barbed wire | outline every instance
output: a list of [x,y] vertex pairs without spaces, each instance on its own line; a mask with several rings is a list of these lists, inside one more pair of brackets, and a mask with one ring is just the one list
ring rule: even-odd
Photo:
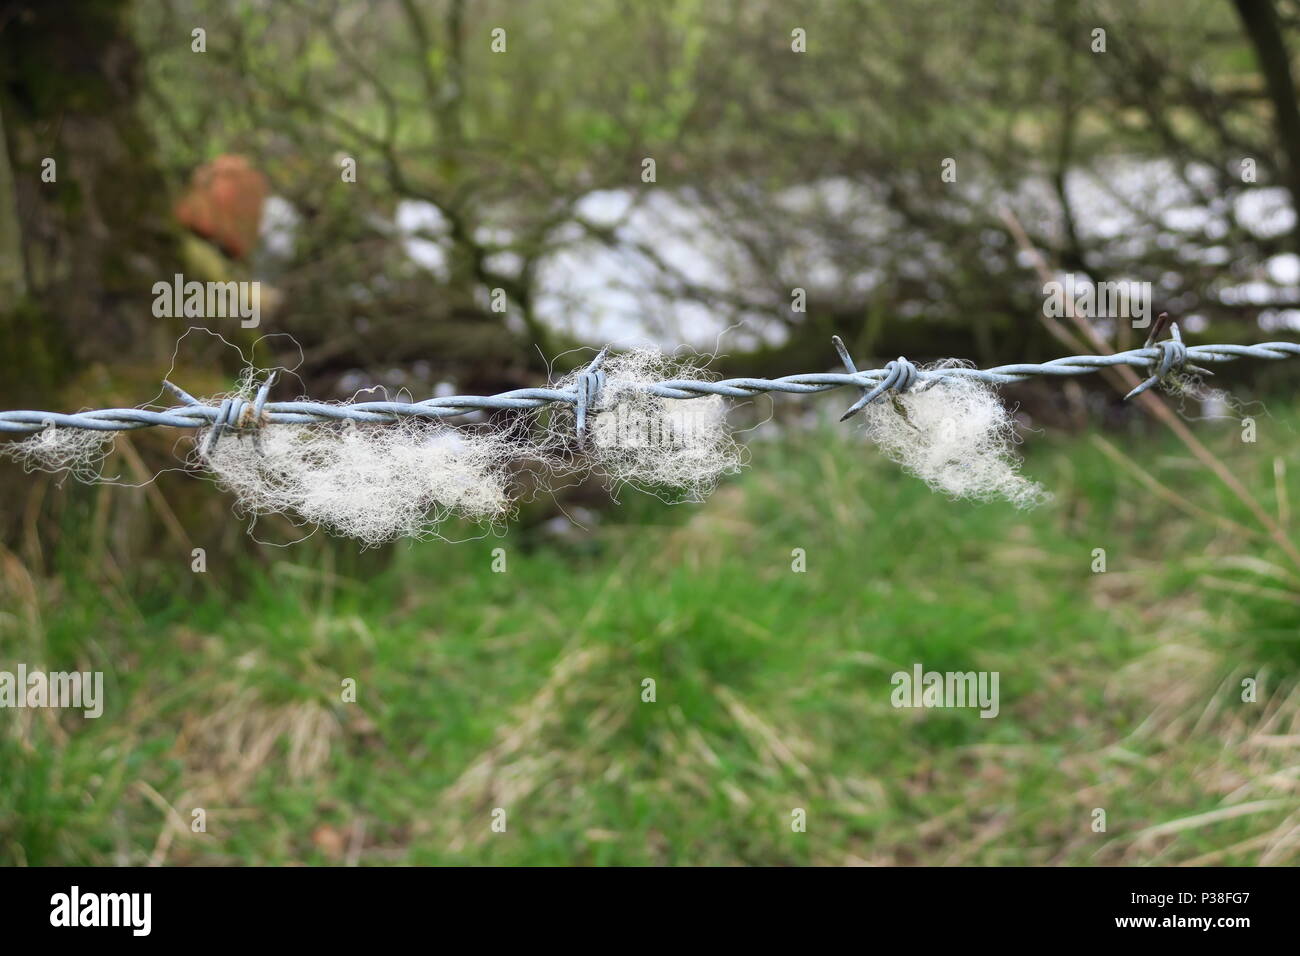
[[[162,384],[183,403],[167,409],[121,408],[62,413],[33,410],[0,411],[0,433],[35,433],[50,427],[106,431],[125,431],[158,426],[193,429],[212,426],[208,446],[227,428],[242,429],[272,424],[312,424],[340,421],[383,424],[406,418],[449,418],[485,410],[530,410],[554,403],[573,404],[579,439],[584,431],[587,412],[605,383],[601,366],[609,350],[602,350],[577,377],[573,388],[529,387],[487,396],[444,396],[417,402],[385,401],[330,403],[306,400],[267,401],[274,375],[262,382],[252,400],[230,396],[217,403],[204,403],[169,381]],[[958,366],[918,368],[902,356],[879,369],[857,370],[840,338],[832,338],[847,371],[797,374],[774,379],[736,378],[714,381],[672,379],[642,386],[650,394],[664,398],[687,400],[712,395],[741,399],[765,393],[811,394],[854,386],[865,393],[842,417],[847,418],[888,391],[900,391],[945,379],[971,379],[995,385],[1015,384],[1037,377],[1073,377],[1120,366],[1148,369],[1149,376],[1125,398],[1144,392],[1172,373],[1185,370],[1208,375],[1214,374],[1197,363],[1224,363],[1246,358],[1277,360],[1300,356],[1300,343],[1184,345],[1176,324],[1171,324],[1171,338],[1119,353],[1068,356],[1041,363],[1020,363],[984,369]]]

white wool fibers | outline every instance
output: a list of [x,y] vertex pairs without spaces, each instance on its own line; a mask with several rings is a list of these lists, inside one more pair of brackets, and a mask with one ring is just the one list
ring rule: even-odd
[[[435,538],[439,524],[455,516],[484,521],[504,517],[510,510],[507,463],[514,451],[504,439],[473,434],[435,423],[407,420],[393,425],[272,425],[262,428],[258,442],[249,435],[227,433],[220,438],[210,456],[200,461],[237,500],[237,508],[248,515],[287,514],[372,545],[402,537]],[[205,434],[196,439],[201,448]]]
[[39,471],[70,474],[79,481],[91,483],[101,478],[101,471],[104,461],[112,451],[117,432],[55,427],[51,426],[24,439],[0,444],[0,457],[7,457],[21,465],[26,472]]
[[868,436],[888,458],[925,482],[932,490],[957,498],[984,500],[1003,498],[1019,508],[1031,508],[1050,497],[1040,485],[1020,475],[1013,447],[1017,439],[1013,420],[992,385],[964,377],[952,376],[878,399],[863,410]]
[[[653,348],[637,348],[608,357],[602,366],[606,380],[588,411],[585,463],[607,479],[614,490],[626,484],[674,501],[705,499],[722,476],[740,470],[741,448],[732,436],[726,419],[727,405],[720,395],[678,400],[652,395],[645,386],[668,380],[709,381],[706,370],[686,359],[667,355]],[[553,448],[571,439],[575,422],[573,408],[568,405],[553,417],[547,446]],[[557,388],[574,388],[579,372],[562,379]]]

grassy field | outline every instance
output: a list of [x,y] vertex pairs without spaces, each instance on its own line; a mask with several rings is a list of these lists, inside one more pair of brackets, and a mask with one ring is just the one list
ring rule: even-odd
[[[1165,436],[1030,436],[1026,471],[1055,491],[1055,502],[1031,513],[937,498],[845,429],[787,430],[753,448],[754,465],[704,504],[669,507],[631,493],[590,532],[557,537],[516,531],[472,543],[403,545],[392,562],[311,547],[277,552],[265,572],[209,567],[214,593],[197,601],[88,575],[69,546],[60,578],[37,580],[6,553],[0,599],[0,664],[104,670],[108,704],[99,721],[54,711],[0,711],[0,862],[35,864],[441,863],[744,864],[1294,864],[1300,851],[1300,642],[1300,574],[1271,543],[1224,522],[1252,525],[1250,514]],[[1255,444],[1242,444],[1235,423],[1193,424],[1274,515],[1300,494],[1299,415],[1274,407]],[[975,710],[894,709],[890,675],[918,663],[928,670],[1000,672],[1000,715],[982,720]],[[1242,702],[1243,677],[1259,679],[1258,701]],[[356,679],[357,702],[341,701],[343,679]],[[206,810],[206,832],[191,832],[194,807]],[[493,548],[505,548],[506,572],[493,573]],[[793,549],[804,549],[806,572],[792,571]],[[1093,573],[1095,548],[1105,549],[1106,572]],[[493,832],[493,809],[505,809],[505,832]],[[806,833],[791,828],[795,809],[806,811]],[[655,680],[655,701],[642,701],[644,679]]]

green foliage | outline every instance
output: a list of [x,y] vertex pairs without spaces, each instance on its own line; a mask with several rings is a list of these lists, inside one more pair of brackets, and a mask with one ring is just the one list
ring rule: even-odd
[[[160,845],[168,862],[555,863],[1142,863],[1218,855],[1219,863],[1261,863],[1299,805],[1279,748],[1252,745],[1251,726],[1275,712],[1274,735],[1296,725],[1295,659],[1275,654],[1277,637],[1300,630],[1299,586],[1272,586],[1280,595],[1220,589],[1209,577],[1259,586],[1259,562],[1284,563],[1267,545],[1235,539],[1151,496],[1085,440],[1033,439],[1026,471],[1058,492],[1056,503],[1034,513],[945,501],[875,458],[867,444],[845,429],[784,432],[752,449],[759,463],[704,505],[671,508],[634,496],[597,531],[567,541],[524,531],[456,546],[429,543],[401,549],[382,572],[366,553],[341,560],[335,550],[275,551],[256,575],[218,564],[207,572],[225,595],[186,602],[68,574],[0,617],[0,659],[105,668],[109,703],[99,722],[68,715],[7,723],[0,739],[0,857],[31,864],[142,862]],[[983,720],[972,710],[897,710],[890,706],[891,674],[917,663],[936,670],[998,670],[1002,713]],[[1121,444],[1143,468],[1210,511],[1235,514],[1171,442],[1136,436]],[[1202,424],[1203,437],[1261,488],[1253,463],[1276,455],[1294,464],[1295,413],[1268,419],[1257,446],[1241,446],[1234,429]],[[1153,838],[1144,829],[1236,802],[1244,780],[1251,797],[1281,798],[1277,810]],[[1260,705],[1237,700],[1239,676],[1260,676]],[[188,832],[192,807],[209,808],[208,833]],[[1108,810],[1108,832],[1091,832],[1092,808]],[[1107,549],[1107,573],[1092,573],[1092,548]],[[506,833],[489,831],[494,807],[507,809]],[[357,704],[340,701],[343,679],[357,680]],[[791,832],[793,809],[807,810],[808,832]],[[507,572],[491,573],[495,547],[506,549]],[[792,572],[793,548],[805,549],[807,572]],[[656,680],[656,702],[641,701],[643,679]]]

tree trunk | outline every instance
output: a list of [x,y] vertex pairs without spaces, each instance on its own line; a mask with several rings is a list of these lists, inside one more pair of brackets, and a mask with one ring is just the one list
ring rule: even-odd
[[[107,401],[132,404],[154,393],[141,391],[138,383],[124,384],[120,370],[136,365],[164,372],[180,322],[152,316],[152,286],[182,270],[179,238],[153,140],[137,112],[140,62],[130,30],[128,0],[98,0],[71,5],[28,0],[0,6],[0,408],[76,409]],[[41,480],[7,464],[0,474],[0,541],[15,539],[26,503],[40,500]],[[105,373],[91,377],[82,373],[101,362]]]
[[1296,250],[1300,252],[1300,110],[1288,52],[1282,38],[1281,27],[1272,0],[1234,0],[1240,18],[1258,59],[1274,114],[1274,123],[1284,184],[1291,194],[1292,205],[1298,214],[1292,235]]
[[[31,0],[9,5],[0,27],[0,103],[7,157],[0,167],[0,279],[6,295],[0,306],[0,330],[6,345],[0,352],[0,396],[11,402],[19,394],[50,393],[88,362],[109,355],[149,360],[169,354],[176,327],[151,315],[152,284],[180,270],[180,247],[153,141],[135,109],[139,85],[139,57],[129,30],[127,0],[79,4],[73,16],[62,5]],[[5,188],[6,171],[12,175],[12,188]]]

